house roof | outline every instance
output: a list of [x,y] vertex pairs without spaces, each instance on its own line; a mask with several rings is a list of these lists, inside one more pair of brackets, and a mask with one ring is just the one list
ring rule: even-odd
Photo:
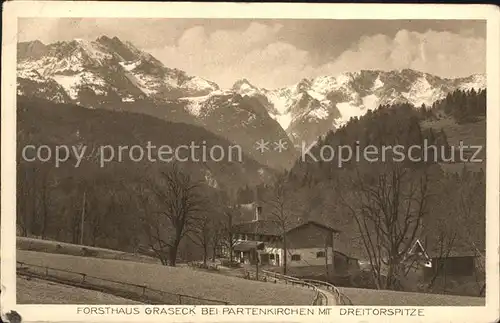
[[[255,234],[277,236],[282,236],[282,229],[278,221],[270,220],[258,220],[256,221],[244,222],[237,224],[233,226],[233,230],[237,233],[248,234]],[[302,226],[311,224],[323,228],[332,232],[339,232],[339,231],[327,225],[320,223],[316,221],[308,220],[310,221],[297,221],[291,224],[287,230],[287,232],[297,229]]]
[[347,258],[358,260],[360,259],[355,255],[348,255],[344,253],[337,250],[334,250],[335,255],[336,254],[339,254]]
[[236,251],[248,251],[254,249],[258,249],[259,246],[263,244],[263,242],[258,241],[254,241],[244,240],[242,241],[237,241],[233,247],[233,250]]
[[248,234],[256,234],[277,236],[281,236],[281,230],[278,222],[269,220],[260,220],[256,221],[244,222],[233,225],[233,231],[237,233]]
[[332,232],[339,233],[340,233],[340,231],[330,226],[320,222],[312,220],[308,220],[308,221],[296,223],[298,224],[296,226],[291,228],[289,231],[296,229],[305,225],[312,224],[327,230]]

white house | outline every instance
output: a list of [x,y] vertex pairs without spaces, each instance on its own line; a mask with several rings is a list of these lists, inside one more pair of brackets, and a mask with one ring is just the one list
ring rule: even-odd
[[[352,259],[340,253],[334,251],[335,238],[339,231],[324,224],[314,221],[302,221],[298,220],[284,230],[278,221],[266,219],[262,219],[262,207],[258,206],[255,209],[255,216],[253,220],[236,224],[232,227],[236,240],[233,250],[234,257],[242,263],[251,264],[258,263],[263,266],[276,267],[283,267],[286,255],[287,268],[296,274],[316,272],[323,274],[332,274],[340,268],[346,267]],[[287,252],[285,256],[283,239],[285,236]]]

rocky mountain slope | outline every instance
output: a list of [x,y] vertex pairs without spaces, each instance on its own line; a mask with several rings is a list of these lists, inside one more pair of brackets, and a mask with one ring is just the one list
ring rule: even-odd
[[[101,100],[119,100],[127,102],[148,98],[153,99],[169,99],[187,96],[204,95],[218,89],[217,84],[195,76],[189,76],[185,72],[175,69],[166,67],[153,56],[138,49],[128,42],[123,42],[117,38],[110,38],[103,36],[94,41],[76,40],[45,45],[38,41],[26,43],[20,43],[18,47],[18,71],[20,80],[30,79],[30,73],[35,71],[40,75],[40,80],[55,80],[72,100],[85,106]],[[22,95],[26,92],[21,84],[17,92]]]
[[216,83],[196,76],[191,76],[183,71],[165,66],[154,57],[119,39],[102,36],[94,41],[76,40],[45,45],[38,41],[18,44],[18,78],[17,95],[37,97],[60,103],[73,103],[89,108],[104,108],[145,113],[168,120],[199,125],[241,146],[243,150],[260,162],[275,168],[290,167],[296,153],[292,148],[279,152],[270,149],[261,152],[255,149],[256,142],[262,139],[272,144],[281,140],[291,146],[287,135],[277,122],[272,119],[258,101],[248,97],[244,97],[233,91],[221,91]]
[[[73,104],[55,103],[43,99],[20,97],[18,98],[17,117],[17,133],[19,154],[25,145],[47,145],[52,148],[62,144],[71,149],[79,148],[84,157],[77,166],[77,157],[73,155],[65,162],[61,162],[60,167],[52,168],[54,173],[61,173],[77,180],[86,176],[97,179],[109,176],[131,182],[143,179],[146,173],[153,176],[169,164],[168,158],[184,167],[197,180],[205,181],[212,187],[231,191],[251,182],[254,185],[269,181],[273,175],[272,170],[256,161],[244,153],[240,154],[229,141],[198,126],[171,122],[138,113],[108,111],[103,109],[86,109]],[[53,158],[49,163],[25,162],[22,158],[19,162],[29,168],[31,164],[39,168],[54,167]],[[189,150],[181,149],[176,156],[175,148],[182,146],[190,146],[192,142],[199,148]],[[133,155],[128,148],[119,153],[120,147],[133,147],[137,146]],[[160,157],[160,146],[172,149],[170,154],[166,148]],[[217,160],[222,149],[225,158]],[[140,153],[138,147],[142,149],[142,159]],[[80,170],[75,173],[75,166]],[[101,162],[109,158],[109,162]]]
[[[314,141],[329,130],[341,127],[353,117],[359,117],[381,105],[408,102],[418,107],[431,105],[456,89],[481,89],[487,87],[485,75],[473,75],[464,78],[448,79],[409,69],[394,71],[364,71],[305,79],[292,86],[276,89],[259,88],[245,79],[238,80],[230,89],[222,89],[215,83],[174,68],[166,66],[153,56],[120,39],[102,36],[94,41],[74,40],[46,45],[38,41],[18,44],[18,94],[46,99],[60,103],[72,103],[91,108],[105,108],[145,113],[168,120],[199,125],[240,145],[251,156],[260,162],[275,168],[289,168],[297,154],[293,146]],[[256,150],[256,143],[261,140],[268,143],[268,149]],[[279,141],[284,142],[285,149],[275,150]]]
[[387,105],[399,103],[410,103],[418,108],[423,105],[430,106],[436,101],[442,99],[449,93],[455,90],[482,89],[486,87],[486,78],[482,75],[473,75],[465,78],[447,79],[409,69],[388,72],[363,70],[355,73],[345,73],[335,76],[324,76],[311,79],[304,79],[293,86],[272,90],[260,89],[252,85],[246,80],[238,81],[233,88],[243,95],[255,97],[264,103],[270,114],[287,132],[293,141],[313,141],[330,130],[343,126],[353,117],[360,117],[370,110],[376,109],[381,105]]

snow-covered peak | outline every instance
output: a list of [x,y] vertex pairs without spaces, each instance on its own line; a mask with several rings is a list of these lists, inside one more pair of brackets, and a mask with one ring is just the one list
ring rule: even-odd
[[460,83],[459,88],[463,90],[469,90],[473,89],[477,90],[478,89],[482,89],[487,87],[487,80],[486,75],[482,74],[474,74],[470,76],[465,78],[462,78]]
[[296,84],[294,91],[298,93],[298,92],[307,91],[311,86],[311,80],[305,78]]
[[42,77],[42,76],[37,70],[33,69],[19,69],[17,75],[18,77],[22,78],[29,79],[36,82],[42,82],[46,81],[46,79]]
[[345,84],[348,79],[343,77],[338,79],[336,77],[332,76],[322,76],[314,79],[311,85],[311,89],[316,92],[321,94],[325,94],[333,89],[337,89],[343,84]]
[[241,95],[253,96],[262,94],[262,91],[258,88],[249,82],[247,79],[244,78],[239,80],[234,83],[231,89],[235,92]]
[[[472,88],[476,89],[482,89],[486,87],[486,79],[484,75],[472,75],[466,78],[454,79],[448,79],[409,69],[401,69],[392,71],[364,70],[357,72],[346,72],[335,75],[325,75],[310,79],[304,79],[294,85],[264,92],[273,106],[269,110],[270,115],[277,120],[284,129],[295,138],[300,138],[303,132],[310,133],[313,127],[319,127],[318,122],[324,128],[323,132],[340,126],[348,122],[350,118],[363,116],[368,111],[376,109],[381,105],[409,102],[419,108],[422,104],[430,105],[434,102],[445,97],[447,93],[459,89],[468,90]],[[310,126],[305,125],[310,122]]]
[[[61,85],[76,103],[83,102],[79,97],[82,91],[88,94],[90,89],[95,95],[102,96],[111,95],[122,102],[130,102],[147,97],[156,100],[171,100],[185,96],[202,96],[219,89],[218,85],[200,77],[187,75],[184,71],[167,67],[151,55],[139,49],[129,42],[123,41],[116,37],[100,36],[96,40],[76,39],[68,41],[62,41],[47,45],[35,42],[31,43],[21,43],[18,47],[21,59],[18,64],[19,76],[31,73],[31,77],[36,80],[36,75],[31,72],[35,71],[41,76],[50,78]],[[33,49],[43,54],[33,55]]]
[[213,82],[197,76],[193,76],[193,77],[188,78],[188,80],[184,82],[183,81],[182,87],[186,89],[189,89],[195,92],[200,93],[211,93],[211,92],[219,90],[219,86],[215,83]]
[[[190,75],[174,66],[167,66],[148,53],[127,42],[115,37],[101,36],[94,40],[78,39],[45,45],[38,41],[18,44],[18,81],[19,93],[29,94],[33,91],[37,95],[67,100],[86,106],[93,105],[97,102],[107,102],[111,98],[121,103],[145,100],[157,102],[180,101],[192,116],[202,118],[206,111],[221,111],[234,114],[240,103],[245,101],[245,113],[269,116],[275,120],[293,137],[299,139],[303,136],[316,137],[347,122],[352,117],[358,117],[382,105],[406,102],[416,106],[429,105],[457,89],[482,89],[486,87],[486,76],[479,74],[461,78],[449,79],[409,69],[391,71],[367,70],[320,76],[313,78],[304,78],[291,86],[274,89],[260,88],[244,78],[236,81],[230,89],[221,90],[217,84],[201,77]],[[51,89],[34,91],[36,87]]]
[[401,93],[407,100],[415,106],[420,107],[423,103],[427,106],[432,105],[432,103],[442,98],[446,94],[440,88],[434,87],[430,84],[425,74],[415,80],[412,84],[408,91]]
[[111,38],[104,35],[97,38],[96,42],[103,46],[119,60],[122,61],[136,61],[140,59],[147,59],[152,56],[142,51],[129,42],[120,40],[117,36]]
[[381,81],[380,76],[381,75],[378,75],[371,89],[373,90],[371,91],[375,91],[383,87],[384,85],[385,84]]
[[103,46],[97,42],[93,41],[89,41],[81,39],[75,39],[75,43],[76,41],[80,47],[80,49],[83,53],[87,55],[89,59],[93,60],[93,61],[101,66],[105,64],[107,60],[111,59],[113,57],[111,53],[107,52]]

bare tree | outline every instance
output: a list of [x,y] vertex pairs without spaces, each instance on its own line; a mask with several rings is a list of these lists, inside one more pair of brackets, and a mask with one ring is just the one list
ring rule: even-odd
[[222,228],[221,232],[222,236],[222,242],[228,250],[230,264],[232,264],[234,259],[233,250],[237,240],[233,230],[234,221],[236,212],[238,212],[238,209],[236,205],[228,206],[224,205],[223,208],[223,213]]
[[168,245],[167,241],[169,237],[168,234],[169,228],[166,220],[157,212],[152,211],[152,209],[155,205],[151,200],[151,198],[148,193],[152,193],[147,190],[143,187],[139,187],[140,194],[136,194],[140,204],[140,208],[142,211],[140,218],[143,230],[147,239],[147,245],[149,248],[160,261],[164,265],[168,265]]
[[97,240],[105,234],[102,230],[105,224],[104,220],[107,218],[112,218],[114,214],[120,214],[122,208],[124,203],[119,200],[119,192],[111,185],[105,185],[108,183],[103,183],[87,193],[88,198],[86,200],[88,204],[88,209],[93,211],[87,213],[84,219],[88,234],[86,235],[90,240],[89,244],[96,247]]
[[273,185],[265,202],[270,207],[271,220],[275,221],[278,226],[280,231],[283,253],[283,272],[286,276],[288,267],[288,248],[287,233],[290,228],[295,222],[293,207],[293,200],[290,189],[288,186],[286,175],[279,175]]
[[[436,268],[433,268],[433,275],[427,285],[427,289],[432,289],[438,277],[447,275],[446,270],[446,263],[440,263],[440,260],[448,258],[454,246],[457,235],[456,231],[450,230],[449,225],[444,221],[440,221],[436,224],[437,232],[437,243],[435,248],[436,254],[435,258],[437,258],[436,264]],[[444,284],[443,288],[446,288],[446,284]]]
[[208,213],[204,213],[199,219],[194,226],[193,230],[189,236],[194,243],[202,248],[203,252],[203,263],[206,267],[208,258],[208,252],[210,247],[212,243],[212,238],[214,235],[214,231],[213,222]]
[[212,254],[212,261],[215,262],[218,255],[218,251],[221,246],[222,246],[223,242],[223,235],[224,233],[222,225],[222,221],[215,221],[214,225],[211,238]]
[[[172,164],[174,165],[166,171],[161,172],[161,183],[150,183],[149,187],[153,193],[158,203],[159,210],[155,211],[148,210],[143,225],[149,240],[149,245],[158,256],[163,263],[166,264],[165,253],[168,249],[168,263],[171,267],[176,265],[177,252],[180,243],[184,236],[195,228],[195,225],[198,220],[197,215],[202,208],[203,201],[198,192],[200,185],[188,175],[182,172],[176,164]],[[147,198],[142,202],[149,204]]]
[[33,234],[39,236],[43,239],[47,237],[47,233],[49,228],[49,210],[52,185],[52,181],[50,169],[47,165],[41,164],[28,165],[27,163],[22,161],[18,163],[17,186],[18,184],[17,199],[18,214],[17,217],[17,226],[20,230],[19,235],[26,236]]
[[[209,242],[212,249],[212,261],[215,262],[216,258],[219,254],[219,252],[224,244],[225,224],[225,219],[224,221],[225,216],[221,210],[221,206],[220,201],[216,200],[215,206],[214,204],[212,214],[210,221],[210,233]],[[226,209],[224,205],[222,205],[222,210]]]
[[17,170],[17,227],[19,231],[18,234],[26,238],[31,233],[32,229],[31,225],[34,211],[32,209],[33,204],[34,206],[35,197],[32,193],[34,190],[34,177],[29,175],[34,173],[35,171],[33,167],[29,167],[26,162],[19,162]]
[[[458,227],[465,228],[465,232],[462,232],[461,237],[469,244],[472,251],[476,256],[478,260],[476,270],[477,275],[477,268],[481,273],[485,273],[485,259],[484,246],[485,242],[481,238],[485,238],[485,220],[486,184],[484,180],[484,173],[480,172],[475,175],[467,170],[465,165],[461,176],[460,188],[458,194]],[[484,291],[487,283],[483,282],[479,292],[480,296]]]
[[40,180],[40,197],[39,195],[40,203],[40,207],[39,205],[41,215],[40,216],[41,220],[40,229],[40,235],[42,239],[46,238],[49,222],[49,212],[48,208],[50,195],[49,188],[50,190],[49,173],[48,169],[41,172]]
[[406,168],[403,164],[393,163],[385,163],[376,173],[372,166],[363,175],[358,169],[354,170],[355,175],[349,178],[351,184],[347,194],[340,189],[337,190],[344,205],[355,221],[363,244],[371,265],[372,276],[378,289],[389,289],[396,288],[398,284],[397,278],[404,270],[402,261],[420,229],[423,217],[426,212],[428,196],[428,174],[426,168],[419,170]]

